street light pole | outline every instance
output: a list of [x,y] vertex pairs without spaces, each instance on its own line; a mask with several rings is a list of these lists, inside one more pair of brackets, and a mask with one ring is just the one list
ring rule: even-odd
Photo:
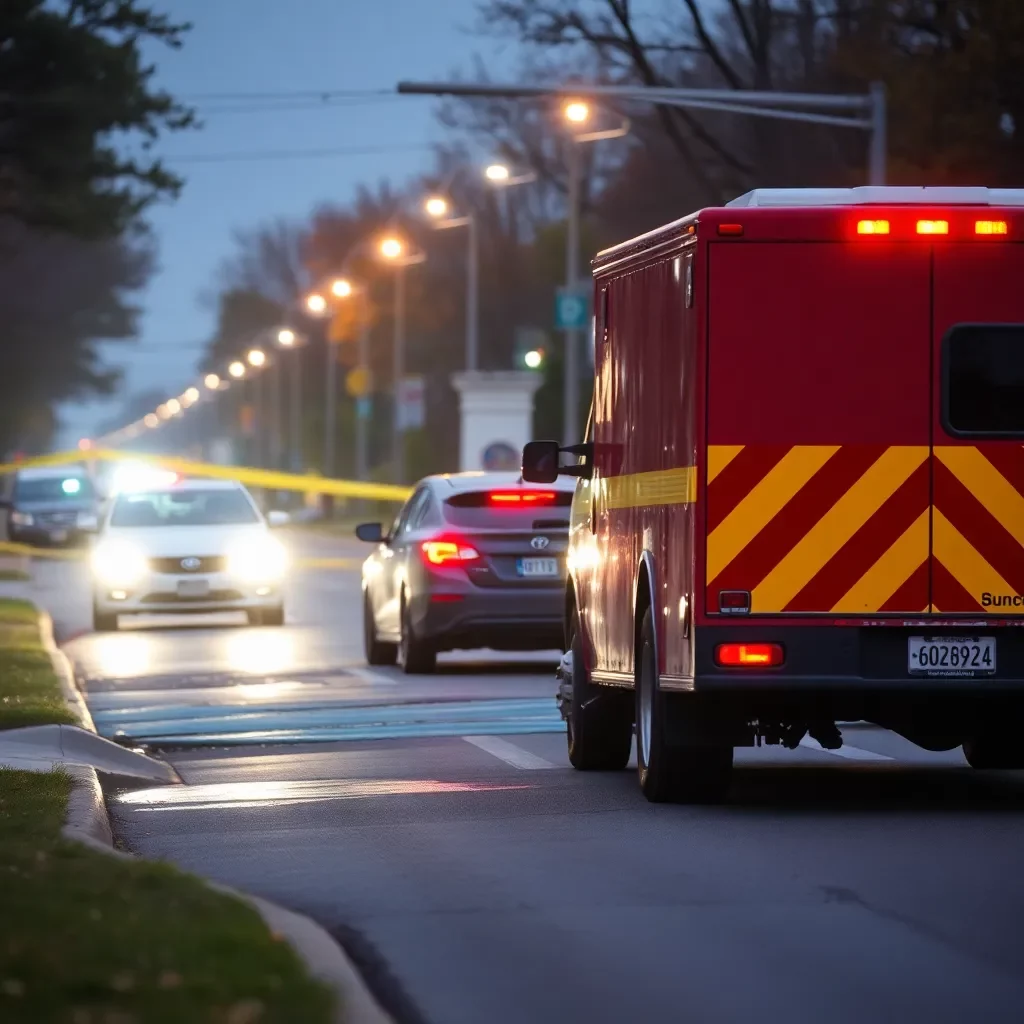
[[329,477],[333,475],[335,463],[336,405],[337,378],[336,367],[337,361],[329,328],[325,338],[325,351],[326,355],[325,376],[326,389],[325,400],[324,466],[323,471],[324,476]]
[[477,222],[473,213],[466,217],[468,238],[467,268],[466,319],[466,342],[465,367],[467,371],[474,371],[478,368],[479,350],[479,248]]
[[303,467],[302,446],[302,351],[295,351],[292,360],[292,367],[291,426],[291,470],[296,473],[301,472]]
[[[579,146],[574,139],[570,139],[568,161],[568,210],[566,268],[566,285],[570,294],[574,294],[579,282],[580,219],[581,193],[581,155]],[[579,386],[578,349],[578,332],[576,328],[567,328],[564,333],[564,407],[563,444],[567,446],[577,443],[578,390]]]
[[357,398],[356,419],[356,478],[364,482],[368,476],[368,423],[370,412],[369,405],[370,399],[369,372],[370,321],[368,315],[364,315],[358,342],[358,364],[367,392]]
[[401,399],[405,357],[405,265],[400,262],[395,267],[393,358],[394,393],[392,452],[394,482],[400,484],[404,481],[404,442]]

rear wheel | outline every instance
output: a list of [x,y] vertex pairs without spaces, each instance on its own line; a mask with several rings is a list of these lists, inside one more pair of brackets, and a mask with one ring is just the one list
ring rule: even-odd
[[978,770],[1007,770],[1024,769],[1024,744],[1021,740],[1020,732],[1012,723],[1008,726],[982,729],[972,736],[965,739],[963,743],[964,755],[971,767]]
[[102,612],[94,606],[93,613],[93,630],[98,633],[118,631],[119,626],[119,618],[117,614]]
[[568,755],[571,764],[578,770],[609,771],[622,771],[628,762],[632,743],[632,719],[627,694],[622,694],[595,686],[589,680],[584,664],[578,614],[575,610],[570,626],[571,682],[571,694],[567,722]]
[[693,723],[684,720],[698,710],[694,696],[686,694],[669,695],[660,691],[652,613],[648,608],[643,618],[637,655],[636,702],[637,769],[641,789],[650,802],[716,802],[724,799],[730,785],[733,759],[733,746],[693,742],[701,739]]
[[398,648],[396,644],[379,641],[370,594],[364,591],[363,612],[363,629],[364,653],[367,663],[372,666],[393,666],[397,660]]
[[403,594],[401,605],[401,635],[400,654],[403,670],[407,674],[429,674],[434,671],[436,664],[436,649],[429,641],[416,636],[407,603]]

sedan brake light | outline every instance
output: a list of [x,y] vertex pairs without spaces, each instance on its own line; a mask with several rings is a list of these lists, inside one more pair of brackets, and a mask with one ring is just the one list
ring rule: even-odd
[[490,504],[499,506],[520,505],[529,505],[533,506],[550,505],[554,503],[556,496],[555,491],[523,490],[517,491],[491,491],[488,496]]
[[461,538],[449,535],[445,535],[421,542],[420,548],[424,561],[431,566],[437,566],[459,564],[477,560],[480,556],[478,551]]

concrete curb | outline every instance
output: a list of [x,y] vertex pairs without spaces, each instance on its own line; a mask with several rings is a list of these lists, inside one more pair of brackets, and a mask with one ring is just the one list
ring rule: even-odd
[[[246,902],[258,912],[271,932],[284,938],[313,977],[329,986],[337,996],[334,1018],[335,1024],[393,1024],[393,1019],[382,1010],[346,954],[334,939],[315,921],[264,899],[203,879],[212,889]],[[65,838],[82,843],[95,851],[132,860],[134,855],[114,848],[110,823],[96,769],[85,766],[66,766],[63,770],[74,780],[63,831]],[[69,659],[56,645],[51,616],[41,610],[39,626],[43,645],[49,655],[68,706],[83,728],[96,734],[95,725],[76,682]]]

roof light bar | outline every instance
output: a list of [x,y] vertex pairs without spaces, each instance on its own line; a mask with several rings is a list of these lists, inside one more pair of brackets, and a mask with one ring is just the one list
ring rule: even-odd
[[870,220],[867,219],[858,221],[857,226],[857,233],[861,235],[890,235],[890,221],[882,219],[876,219]]
[[949,222],[945,220],[918,220],[916,226],[916,232],[920,235],[948,235],[949,231]]
[[1008,225],[1006,221],[1000,220],[979,220],[975,222],[974,230],[976,235],[987,236],[1004,236],[1008,234]]

